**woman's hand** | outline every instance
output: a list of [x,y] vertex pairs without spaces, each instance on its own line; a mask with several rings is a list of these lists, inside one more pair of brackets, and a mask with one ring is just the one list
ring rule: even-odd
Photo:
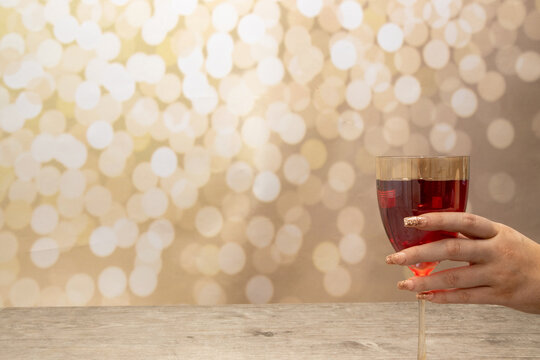
[[440,212],[405,219],[406,226],[428,231],[441,230],[460,233],[459,238],[442,240],[405,249],[386,258],[387,264],[411,265],[422,262],[449,260],[469,262],[469,265],[433,273],[428,276],[411,278],[397,283],[400,289],[418,292],[417,297],[436,303],[468,303],[504,305],[521,311],[540,314],[540,245],[510,227],[494,222],[482,217],[466,213]]

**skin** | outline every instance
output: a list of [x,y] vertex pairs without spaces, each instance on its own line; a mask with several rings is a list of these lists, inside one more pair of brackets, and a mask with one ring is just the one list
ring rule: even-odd
[[429,213],[415,218],[420,223],[410,227],[428,231],[441,230],[460,233],[458,238],[444,240],[408,248],[388,256],[386,260],[387,264],[412,265],[417,263],[449,260],[469,262],[469,265],[433,273],[428,276],[411,278],[398,283],[399,289],[417,292],[417,298],[427,300],[434,303],[465,303],[502,305],[524,312],[540,314],[540,245],[512,228],[476,215],[465,213]]

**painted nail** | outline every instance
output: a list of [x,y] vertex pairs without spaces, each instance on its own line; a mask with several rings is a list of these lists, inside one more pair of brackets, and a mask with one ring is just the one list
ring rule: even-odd
[[416,298],[420,300],[428,300],[428,301],[432,300],[434,295],[433,292],[421,292],[416,295]]
[[402,290],[412,290],[414,286],[413,282],[412,281],[408,279],[409,280],[405,280],[398,282],[398,288]]
[[426,218],[424,217],[418,216],[414,216],[412,217],[408,217],[404,218],[404,226],[407,227],[418,227],[422,226],[426,224]]
[[406,257],[404,253],[400,252],[386,256],[386,263],[389,264],[396,264],[400,265],[404,263],[406,261]]

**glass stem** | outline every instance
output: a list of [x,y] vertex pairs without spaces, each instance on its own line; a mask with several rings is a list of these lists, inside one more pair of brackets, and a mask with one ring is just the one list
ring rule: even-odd
[[426,360],[425,332],[425,300],[418,300],[419,319],[418,336],[418,355],[417,360]]

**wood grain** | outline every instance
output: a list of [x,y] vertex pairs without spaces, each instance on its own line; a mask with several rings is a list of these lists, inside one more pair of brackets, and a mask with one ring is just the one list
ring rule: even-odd
[[[214,307],[180,306],[150,307],[18,308],[5,308],[0,314],[0,359],[279,359],[415,359],[417,342],[416,303],[397,303],[233,305]],[[495,306],[427,305],[427,347],[428,359],[540,359],[540,316],[521,313],[510,309]]]

